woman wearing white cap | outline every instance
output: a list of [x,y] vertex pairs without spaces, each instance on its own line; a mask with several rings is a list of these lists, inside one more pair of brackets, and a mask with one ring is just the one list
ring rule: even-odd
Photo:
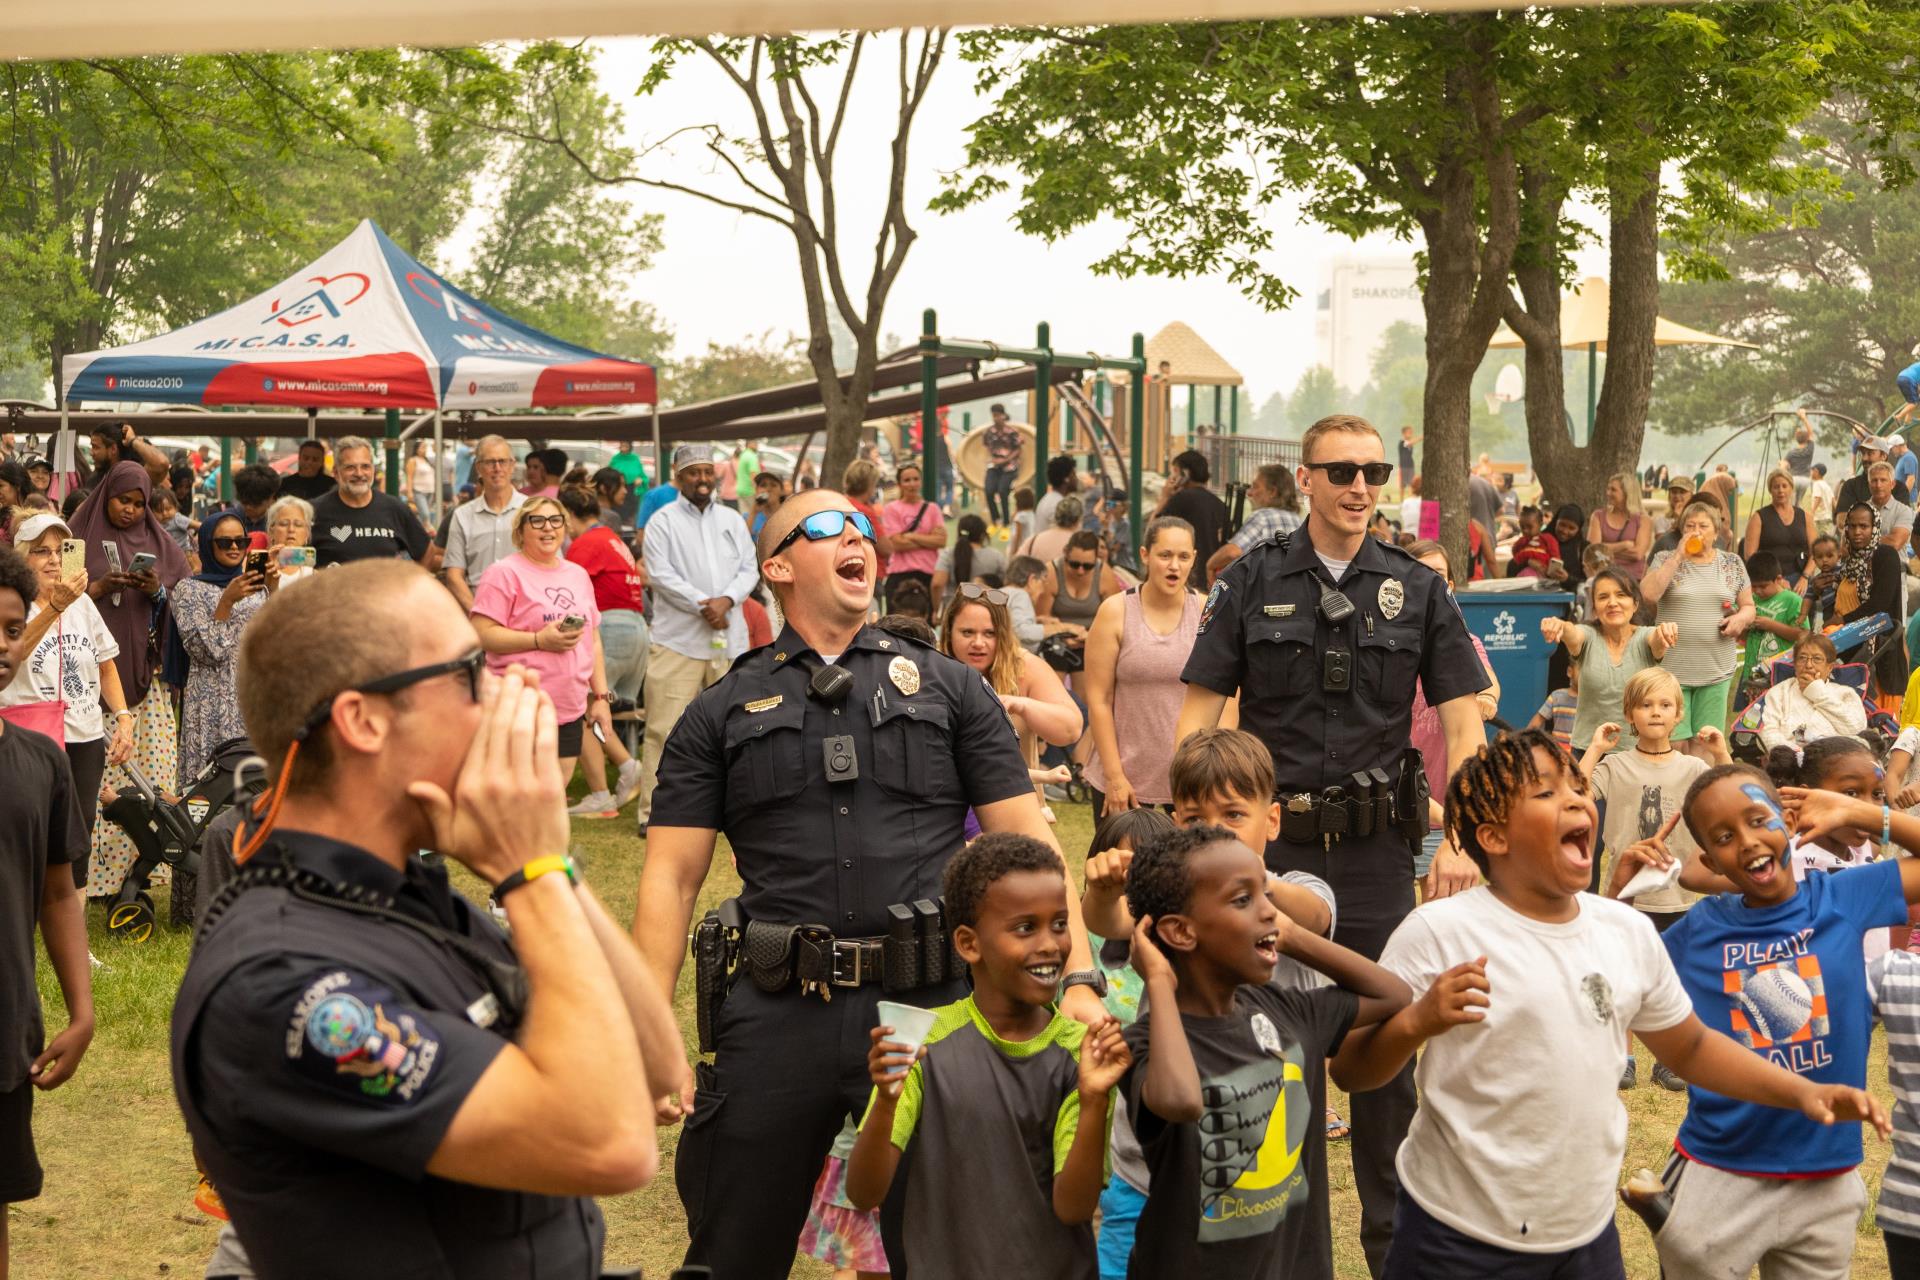
[[[60,577],[62,541],[73,536],[67,525],[54,513],[38,513],[23,521],[15,531],[15,545],[38,575],[41,593],[32,604],[21,648],[27,656],[13,682],[0,692],[0,711],[13,709],[8,718],[51,734],[59,724],[88,831],[95,820],[102,777],[107,764],[122,764],[130,757],[134,743],[134,713],[129,710],[115,661],[120,651],[116,640],[87,591],[88,579],[84,568],[65,580]],[[86,884],[88,863],[83,859],[72,864],[76,886]],[[38,705],[45,724],[28,724],[26,707]]]

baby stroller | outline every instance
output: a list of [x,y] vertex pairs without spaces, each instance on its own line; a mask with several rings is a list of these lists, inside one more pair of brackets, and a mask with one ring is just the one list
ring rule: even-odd
[[125,767],[134,785],[101,809],[101,814],[122,827],[134,844],[137,856],[108,908],[107,924],[110,934],[128,941],[143,942],[150,938],[156,923],[155,907],[147,888],[154,869],[163,864],[174,868],[173,923],[190,923],[192,894],[187,886],[198,871],[198,852],[204,833],[215,818],[233,804],[248,802],[264,789],[267,769],[245,737],[225,740],[215,748],[212,758],[178,800],[167,801],[130,761]]
[[[1829,679],[1856,691],[1861,698],[1868,728],[1884,735],[1890,741],[1899,735],[1898,719],[1879,708],[1872,695],[1872,663],[1885,639],[1895,629],[1886,614],[1876,614],[1839,628],[1827,636],[1841,653],[1856,648],[1860,650],[1851,661],[1833,666]],[[1772,658],[1759,682],[1765,686],[1738,716],[1728,736],[1729,752],[1737,761],[1763,767],[1767,753],[1760,739],[1764,692],[1785,679],[1793,678],[1794,668],[1791,652]]]

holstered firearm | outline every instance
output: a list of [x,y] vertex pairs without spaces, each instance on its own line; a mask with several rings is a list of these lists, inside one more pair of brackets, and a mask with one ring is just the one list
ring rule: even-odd
[[716,909],[707,912],[693,930],[691,949],[694,962],[698,1051],[702,1054],[715,1053],[718,1017],[737,971],[746,919],[738,898],[728,898]]
[[1399,781],[1394,802],[1394,815],[1400,833],[1416,851],[1424,840],[1429,829],[1428,806],[1430,791],[1422,754],[1418,749],[1409,748],[1402,758]]

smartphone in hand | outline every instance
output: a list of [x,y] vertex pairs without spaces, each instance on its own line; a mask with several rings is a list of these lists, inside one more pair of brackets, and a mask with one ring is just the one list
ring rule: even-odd
[[85,569],[85,546],[83,540],[72,538],[62,539],[60,551],[62,579],[70,579]]
[[568,630],[579,630],[587,624],[584,616],[568,614],[561,619],[562,628]]
[[157,562],[157,556],[150,552],[140,552],[135,555],[128,569],[129,574],[137,575],[145,573],[151,570]]
[[247,553],[243,566],[243,571],[248,574],[254,574],[265,575],[268,570],[271,553],[266,550],[254,550]]

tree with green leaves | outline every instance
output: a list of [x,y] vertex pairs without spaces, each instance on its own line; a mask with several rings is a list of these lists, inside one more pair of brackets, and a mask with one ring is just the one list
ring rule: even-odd
[[[1830,175],[1836,190],[1813,217],[1797,213],[1778,197],[1764,198],[1763,229],[1721,237],[1711,246],[1719,277],[1667,285],[1664,308],[1677,321],[1758,344],[1758,351],[1684,347],[1664,354],[1655,386],[1654,419],[1666,431],[1692,432],[1743,424],[1777,408],[1806,404],[1878,423],[1903,402],[1893,382],[1920,342],[1920,295],[1911,286],[1911,268],[1920,258],[1920,193],[1874,141],[1867,105],[1856,99],[1842,97],[1803,125],[1780,157],[1780,164],[1816,168]],[[1814,419],[1829,445],[1845,442],[1847,429],[1835,419]]]
[[[808,322],[807,358],[821,392],[828,429],[823,474],[838,475],[855,456],[880,354],[884,308],[916,235],[906,205],[905,184],[912,131],[931,81],[946,51],[948,32],[937,29],[886,36],[855,31],[809,36],[678,38],[660,40],[638,91],[648,96],[696,63],[723,78],[746,109],[752,133],[740,138],[716,120],[683,125],[638,154],[614,150],[597,157],[579,145],[559,111],[538,109],[506,127],[515,135],[559,146],[598,182],[670,193],[781,227],[792,238]],[[837,181],[842,135],[864,67],[887,77],[886,104],[891,135],[864,280]],[[663,176],[654,160],[673,146],[698,146],[712,159],[713,179],[697,186]],[[521,68],[537,65],[552,84],[579,73],[575,51],[542,44],[522,55]],[[834,366],[835,324],[852,336],[854,353],[850,370]]]
[[[1575,490],[1638,448],[1651,369],[1663,165],[1686,162],[1668,225],[1690,234],[1744,213],[1739,184],[1772,180],[1771,148],[1836,79],[1854,78],[1898,102],[1911,40],[1910,4],[1863,7],[1837,0],[1814,4],[1728,4],[1699,9],[1617,7],[1370,16],[1299,21],[982,32],[963,44],[995,105],[973,128],[969,167],[943,196],[957,207],[1017,186],[1016,226],[1050,238],[1110,216],[1125,227],[1124,242],[1093,266],[1100,273],[1225,274],[1270,307],[1288,303],[1296,291],[1265,258],[1274,241],[1267,216],[1282,198],[1299,197],[1307,218],[1353,237],[1386,232],[1421,244],[1426,363],[1421,412],[1428,493],[1442,502],[1446,542],[1463,548],[1471,390],[1489,341],[1502,320],[1526,329],[1529,371],[1542,383],[1534,459],[1557,489]],[[1558,301],[1580,233],[1566,214],[1573,195],[1595,198],[1609,210],[1615,279],[1604,441],[1591,455],[1574,449],[1561,430]]]
[[[504,139],[478,122],[513,110],[525,91],[523,73],[484,50],[248,55],[0,64],[0,324],[55,381],[62,357],[191,322],[240,300],[336,242],[362,217],[373,217],[406,249],[426,259],[452,234],[481,182],[501,190],[499,216],[482,224],[477,268],[452,276],[479,296],[573,341],[641,356],[657,354],[669,335],[653,311],[619,296],[658,248],[658,218],[634,215],[544,144]],[[620,127],[610,103],[589,91],[566,87],[556,99],[579,125],[579,144],[603,149]]]
[[803,342],[793,334],[777,340],[771,330],[733,343],[709,342],[704,352],[672,363],[669,384],[676,404],[692,404],[796,382],[813,375]]

